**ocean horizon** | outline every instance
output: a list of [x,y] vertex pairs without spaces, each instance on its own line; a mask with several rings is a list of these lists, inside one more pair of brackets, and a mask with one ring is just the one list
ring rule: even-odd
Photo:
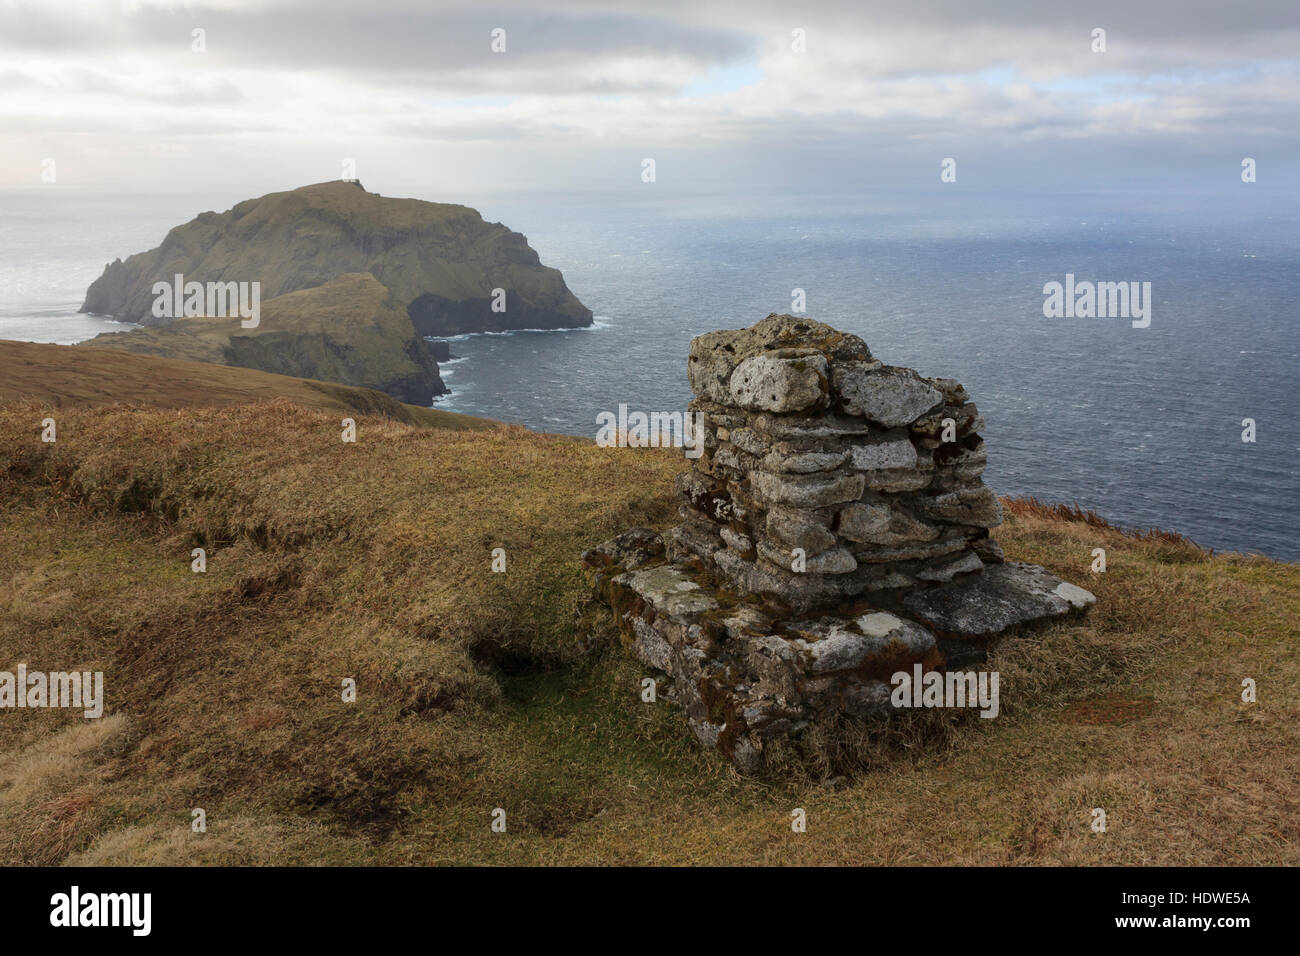
[[[690,397],[685,364],[691,337],[711,330],[747,326],[770,313],[792,312],[795,290],[804,290],[806,316],[862,336],[879,360],[963,382],[986,421],[987,483],[998,493],[1076,504],[1126,528],[1174,530],[1216,550],[1258,552],[1284,560],[1300,559],[1296,418],[1297,305],[1300,300],[1300,203],[1245,188],[1207,195],[1144,189],[1058,193],[950,191],[740,194],[673,191],[655,185],[639,191],[417,197],[466,204],[520,232],[598,318],[590,329],[471,334],[454,337],[442,374],[452,392],[432,405],[548,431],[595,438],[598,414],[623,406],[648,412],[683,410]],[[156,246],[169,229],[208,209],[224,209],[245,196],[112,194],[61,188],[0,193],[7,224],[0,240],[0,338],[68,344],[132,326],[77,312],[87,288],[108,262]],[[1044,318],[1045,283],[1076,281],[1151,283],[1150,325],[1141,329],[1125,318]],[[1256,422],[1256,442],[1241,440],[1245,418]]]

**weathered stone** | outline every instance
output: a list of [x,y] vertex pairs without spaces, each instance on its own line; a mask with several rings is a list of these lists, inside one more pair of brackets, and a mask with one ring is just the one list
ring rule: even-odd
[[813,509],[855,500],[861,496],[865,486],[862,475],[846,474],[830,476],[787,476],[758,471],[750,475],[751,486],[757,495],[770,504],[785,504],[808,509]]
[[933,479],[933,471],[926,469],[898,469],[863,473],[866,486],[869,490],[890,493],[918,491],[929,487]]
[[944,560],[936,563],[932,566],[916,571],[916,578],[923,581],[946,582],[961,574],[968,574],[980,571],[983,567],[983,561],[972,551],[966,551],[955,558]]
[[960,406],[966,402],[969,397],[967,391],[960,383],[953,379],[943,378],[928,378],[928,383],[941,392],[946,405]]
[[720,606],[717,600],[687,576],[685,572],[671,564],[629,572],[614,579],[615,584],[631,589],[659,613],[679,624]]
[[982,440],[975,439],[972,448],[963,443],[942,443],[935,449],[933,458],[938,477],[956,481],[971,481],[981,476],[987,464],[987,455]]
[[973,402],[959,406],[945,405],[937,411],[918,420],[911,425],[910,432],[917,447],[932,450],[950,449],[954,444],[980,440],[978,434],[986,425]]
[[859,570],[856,576],[862,583],[864,592],[891,592],[916,586],[917,581],[913,578],[888,565],[860,565]]
[[827,362],[822,354],[812,349],[784,349],[751,356],[737,365],[730,378],[730,392],[733,404],[745,409],[778,413],[804,411],[820,404],[825,400],[828,389]]
[[620,534],[613,539],[583,553],[582,560],[587,566],[602,568],[617,566],[625,570],[632,570],[663,557],[665,550],[664,542],[660,534],[648,528],[634,528]]
[[937,633],[964,638],[991,636],[1015,626],[1085,610],[1095,602],[1095,597],[1083,589],[1065,582],[1040,567],[1014,562],[985,567],[981,574],[969,576],[948,584],[910,594],[903,599],[904,609]]
[[910,427],[911,433],[936,438],[941,438],[945,429],[945,419],[950,419],[953,424],[952,431],[957,439],[964,437],[974,429],[976,422],[983,422],[974,403],[955,404],[946,402],[940,409],[913,422]]
[[673,648],[656,628],[639,617],[633,617],[631,623],[634,636],[633,644],[638,658],[649,666],[671,674],[675,671]]
[[727,546],[741,555],[752,560],[757,555],[753,540],[747,535],[739,533],[728,527],[721,527],[720,536]]
[[860,563],[904,562],[931,559],[963,550],[968,546],[964,536],[951,535],[932,542],[893,548],[887,548],[879,546],[858,546],[853,552]]
[[902,435],[853,445],[851,449],[852,467],[859,470],[908,469],[917,467],[917,451],[904,432]]
[[712,723],[706,720],[691,719],[689,722],[699,741],[705,749],[712,750],[716,748],[724,725]]
[[726,549],[714,553],[713,559],[718,567],[742,595],[774,598],[788,607],[792,613],[802,614],[822,604],[840,601],[861,594],[865,586],[856,573],[840,575],[799,574],[789,570],[789,562],[779,565],[765,560],[747,561]]
[[829,452],[798,452],[790,450],[786,447],[777,446],[770,451],[762,461],[762,468],[769,472],[807,474],[834,470],[849,460],[850,454],[848,450]]
[[694,470],[680,473],[676,481],[677,491],[685,501],[700,514],[716,522],[723,523],[744,518],[744,509],[735,499],[727,483],[719,481],[707,481]]
[[721,625],[728,638],[732,640],[738,640],[747,635],[764,634],[771,629],[772,625],[771,621],[757,609],[751,606],[740,605],[728,616],[722,619]]
[[928,452],[920,454],[901,428],[879,438],[873,437],[852,447],[851,467],[862,471],[867,489],[888,492],[916,491],[926,487],[932,482],[934,472],[932,458]]
[[726,546],[719,536],[717,526],[703,527],[700,523],[684,522],[665,532],[666,557],[672,562],[690,561],[694,556],[711,562],[714,553]]
[[817,674],[868,667],[894,666],[921,660],[927,652],[935,648],[935,637],[915,623],[885,612],[872,612],[849,622],[832,618],[787,630],[798,638],[796,646],[807,652],[811,660],[810,673]]
[[751,775],[758,773],[762,766],[762,752],[757,748],[752,740],[745,736],[740,736],[735,740],[731,756],[733,762],[741,773]]
[[791,551],[779,548],[765,541],[760,541],[757,549],[760,556],[775,565],[785,567],[798,574],[844,574],[854,571],[857,567],[857,562],[847,549],[840,547],[831,548],[816,554],[804,553],[802,571],[796,570],[797,558]]
[[792,663],[796,660],[798,652],[789,639],[773,634],[766,634],[751,639],[750,653],[758,653],[770,658],[787,663]]
[[749,454],[759,456],[765,454],[770,446],[769,442],[761,437],[752,428],[736,428],[730,432],[729,442],[737,448]]
[[831,574],[840,575],[850,573],[858,567],[857,561],[848,549],[841,547],[836,547],[805,558],[804,569],[802,573],[815,574]]
[[724,444],[719,446],[717,450],[712,457],[717,464],[741,477],[748,473],[757,463],[757,459],[753,456],[740,451],[730,444]]
[[916,519],[910,515],[889,504],[857,502],[846,506],[839,514],[838,534],[854,542],[876,544],[892,547],[930,542],[939,537],[939,529]]
[[1002,508],[996,496],[988,487],[982,487],[971,489],[961,489],[929,497],[917,498],[916,506],[923,514],[932,519],[972,527],[994,527],[1002,523]]
[[869,490],[894,493],[917,491],[927,488],[933,481],[933,471],[929,469],[899,469],[868,472],[863,473],[866,486]]
[[830,517],[822,513],[774,505],[767,513],[766,522],[767,533],[774,541],[790,548],[802,548],[806,553],[815,554],[834,546],[837,540],[836,535],[829,530]]
[[869,434],[872,430],[871,426],[861,418],[825,415],[812,418],[759,415],[754,418],[754,427],[762,434],[776,440],[810,441],[843,440]]
[[688,403],[688,410],[698,415],[702,415],[707,427],[718,428],[724,428],[730,431],[744,427],[748,421],[749,413],[732,408],[728,405],[697,397]]
[[870,354],[866,344],[856,336],[840,332],[832,327],[803,317],[773,314],[748,329],[716,331],[692,338],[688,363],[688,378],[693,391],[698,396],[724,405],[731,404],[730,378],[733,372],[745,359],[762,352],[787,348],[817,349],[826,359],[835,361],[870,360]]
[[889,428],[909,424],[941,404],[944,395],[911,370],[892,367],[873,368],[866,365],[845,365],[835,367],[833,374],[833,387],[840,397],[844,411],[850,415],[862,416],[879,425]]

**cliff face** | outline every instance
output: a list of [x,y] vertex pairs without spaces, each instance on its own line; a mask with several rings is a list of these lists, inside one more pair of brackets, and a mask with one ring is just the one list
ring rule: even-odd
[[434,396],[448,392],[440,377],[433,347],[417,333],[400,299],[370,274],[346,274],[318,286],[282,295],[263,303],[258,327],[244,330],[238,317],[179,318],[164,326],[101,334],[82,345],[118,349],[143,354],[213,363],[377,389],[403,401],[424,405]]
[[[334,181],[246,200],[223,213],[207,212],[169,232],[160,247],[113,262],[89,288],[81,310],[152,326],[173,321],[153,316],[153,284],[183,274],[186,282],[260,282],[262,300],[314,287],[345,273],[370,273],[400,300],[421,335],[444,335],[523,328],[571,328],[591,325],[592,314],[568,289],[558,270],[543,266],[524,236],[498,224],[487,224],[475,210],[465,206],[384,197],[364,191],[360,184]],[[492,312],[493,289],[505,289],[505,312]]]

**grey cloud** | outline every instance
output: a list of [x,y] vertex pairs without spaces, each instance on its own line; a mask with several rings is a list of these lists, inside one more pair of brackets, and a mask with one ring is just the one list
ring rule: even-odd
[[[150,7],[130,16],[119,15],[95,29],[75,19],[75,7],[58,17],[47,8],[0,8],[0,46],[31,51],[110,53],[123,50],[189,54],[192,28],[204,28],[209,53],[229,66],[359,71],[444,73],[459,70],[503,70],[516,63],[572,63],[577,57],[590,61],[637,55],[682,57],[701,63],[724,63],[753,53],[753,42],[742,32],[640,14],[610,13],[608,8],[550,14],[537,12],[537,6],[466,9],[466,5],[340,4],[308,3],[264,9],[231,9],[196,6],[170,11]],[[490,31],[499,26],[507,31],[507,53],[490,53]]]

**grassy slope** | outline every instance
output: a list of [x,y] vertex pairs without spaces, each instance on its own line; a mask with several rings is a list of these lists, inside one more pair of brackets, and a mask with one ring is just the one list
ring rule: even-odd
[[[682,464],[668,452],[598,449],[591,443],[504,427],[472,434],[363,419],[355,446],[339,442],[336,415],[280,404],[178,411],[65,410],[56,446],[40,444],[38,405],[0,406],[0,668],[104,668],[110,715],[97,723],[56,711],[0,712],[0,862],[655,863],[1300,863],[1297,616],[1300,568],[1256,558],[1206,555],[1177,541],[1141,540],[1022,505],[998,535],[1011,557],[1040,562],[1096,591],[1100,604],[1082,624],[1056,625],[1006,645],[994,664],[1004,677],[1000,719],[900,723],[867,766],[844,781],[743,779],[697,748],[671,705],[639,703],[641,668],[629,662],[585,600],[577,553],[633,523],[670,523],[672,477]],[[1125,723],[1081,724],[1071,704],[1110,695],[1154,701],[1150,714]],[[207,574],[190,573],[188,553],[198,543],[211,550]],[[1108,573],[1087,573],[1095,546],[1108,549]],[[1240,680],[1259,681],[1260,703],[1240,703]],[[207,810],[209,833],[190,833],[190,808]],[[1090,833],[1090,810],[1107,809],[1109,833]],[[509,833],[489,832],[492,808],[507,809]],[[808,810],[808,833],[790,833],[791,808]],[[359,702],[341,703],[340,680],[357,678]],[[507,573],[490,572],[490,550],[507,548]]]
[[173,408],[201,405],[224,406],[283,398],[310,408],[349,414],[383,415],[405,423],[450,428],[490,428],[495,422],[399,402],[385,394],[369,389],[198,362],[102,349],[0,340],[0,402],[28,399],[56,407],[85,407],[130,402]]
[[236,317],[182,317],[170,324],[101,334],[81,344],[90,347],[119,349],[139,354],[236,366],[375,389],[402,396],[414,391],[427,397],[442,388],[431,349],[419,338],[402,303],[369,273],[342,275],[320,286],[285,294],[263,303],[258,327],[245,329]]

